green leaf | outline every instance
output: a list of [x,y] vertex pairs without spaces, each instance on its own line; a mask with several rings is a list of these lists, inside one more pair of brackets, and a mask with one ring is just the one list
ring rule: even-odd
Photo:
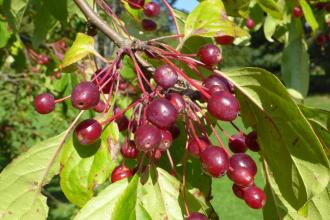
[[74,42],[70,49],[65,53],[64,58],[62,65],[62,69],[69,66],[73,64],[82,59],[90,53],[94,53],[95,52],[94,45],[94,38],[89,36],[82,33],[78,33]]
[[322,192],[329,182],[329,163],[323,150],[322,146],[307,120],[303,115],[282,84],[274,75],[264,70],[257,68],[242,68],[244,69],[232,70],[225,75],[237,88],[237,95],[240,101],[242,117],[246,126],[251,126],[257,129],[258,137],[258,141],[261,147],[261,153],[267,162],[270,170],[279,189],[279,191],[284,200],[297,211],[305,205],[308,201]]
[[49,12],[47,5],[48,4],[43,3],[42,7],[38,10],[36,15],[34,19],[34,26],[35,26],[33,35],[32,40],[33,47],[35,48],[39,47],[40,43],[42,43],[46,38],[48,33],[53,26],[54,26],[55,22],[54,18],[53,18]]
[[318,29],[319,25],[316,19],[310,6],[307,1],[303,0],[298,0],[300,5],[302,9],[306,20],[311,27],[314,32]]
[[206,0],[201,3],[188,15],[185,26],[185,40],[192,36],[196,35],[204,37],[214,37],[220,35],[228,35],[232,36],[239,37],[249,36],[248,31],[244,30],[239,27],[234,23],[228,19],[224,6],[221,0]]
[[263,10],[275,18],[280,19],[282,19],[282,14],[280,9],[276,2],[277,1],[271,0],[257,0],[257,2]]
[[[107,188],[100,192],[100,194],[93,198],[82,208],[74,219],[77,220],[94,220],[107,219],[111,219],[112,213],[114,209],[116,202],[127,188],[128,184],[128,179],[124,179],[122,180],[114,183],[108,186]],[[132,185],[133,185],[137,184],[135,183],[131,181]]]
[[120,71],[121,76],[125,79],[130,81],[134,79],[136,79],[136,74],[134,69],[134,65],[131,59],[127,56],[125,56],[123,60],[123,66]]
[[47,9],[49,13],[50,12],[52,16],[63,24],[64,24],[67,22],[68,12],[67,4],[67,0],[49,0],[45,1],[45,3],[47,5]]
[[3,8],[5,9],[3,10],[5,15],[8,19],[8,22],[13,29],[14,29],[17,33],[20,28],[23,16],[27,7],[29,3],[29,0],[7,0],[9,1],[4,1]]
[[248,14],[249,7],[251,0],[222,0],[227,11],[229,16],[237,17],[240,16],[247,18],[249,13]]
[[317,196],[313,198],[311,202],[309,202],[308,207],[308,215],[307,219],[312,220],[312,219],[319,220],[326,220],[330,218],[330,192],[329,185],[322,193]]
[[9,31],[8,27],[8,23],[4,21],[0,21],[0,48],[1,48],[5,47],[8,41],[11,36],[12,33],[13,32]]
[[304,39],[304,35],[302,25],[300,20],[293,20],[289,27],[289,37],[288,42],[283,52],[282,59],[281,67],[282,71],[282,78],[288,88],[294,89],[300,92],[302,95],[306,96],[308,92],[309,82],[309,56],[307,50],[307,45]]
[[48,183],[52,178],[52,177],[58,173],[60,167],[59,158],[56,158],[54,163],[50,165],[50,160],[55,153],[60,142],[64,135],[62,134],[39,143],[30,148],[30,149],[11,162],[0,174],[0,219],[46,219],[48,214],[48,207],[46,202],[47,198],[41,194],[41,190],[38,185],[42,186]]
[[[61,180],[60,184],[63,192],[71,202],[80,207],[84,206],[93,196],[94,192],[98,185],[103,184],[108,178],[116,165],[116,159],[118,152],[114,152],[119,149],[119,132],[115,123],[111,123],[108,127],[106,127],[102,134],[101,141],[92,146],[82,146],[76,143],[76,141],[71,138],[64,148],[61,157],[61,162],[62,168],[60,174]],[[114,150],[110,153],[109,149]]]

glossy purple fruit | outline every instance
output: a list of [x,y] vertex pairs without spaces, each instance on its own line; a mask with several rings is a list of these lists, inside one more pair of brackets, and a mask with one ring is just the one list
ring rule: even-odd
[[250,186],[252,187],[248,187],[245,191],[244,189],[244,199],[248,206],[249,206],[254,209],[259,209],[263,208],[266,202],[266,195],[263,190],[255,186]]
[[125,141],[121,148],[121,152],[122,154],[125,158],[136,159],[139,153],[139,150],[137,149],[134,141]]
[[238,115],[240,108],[239,102],[238,101],[235,96],[230,93],[231,92],[229,92],[225,91],[221,92],[214,93],[208,101],[208,110],[210,114],[216,118],[221,120],[224,121],[233,121]]
[[233,36],[225,35],[221,36],[219,36],[215,37],[215,40],[218,44],[223,45],[229,45],[233,43],[235,39]]
[[146,31],[153,31],[157,29],[157,25],[153,20],[147,19],[143,19],[141,23],[142,25],[143,30]]
[[251,186],[252,185],[254,180],[254,176],[247,168],[239,167],[240,168],[233,169],[229,168],[228,172],[227,170],[227,175],[235,184],[240,186],[243,187]]
[[257,141],[257,132],[255,131],[253,131],[249,133],[246,137],[246,144],[249,149],[256,152],[260,151],[260,147]]
[[233,192],[238,198],[243,199],[244,197],[244,192],[246,188],[244,188],[238,185],[234,184],[232,186],[232,190]]
[[154,100],[148,105],[146,113],[148,121],[149,121],[155,125],[160,128],[168,128],[172,126],[176,122],[178,115],[178,113],[174,106],[171,103],[171,102],[164,98],[161,98]]
[[154,2],[149,2],[144,5],[144,7],[143,11],[146,16],[150,17],[154,17],[159,15],[160,9],[160,5]]
[[37,95],[34,100],[34,106],[36,111],[41,114],[47,114],[53,111],[55,107],[55,100],[53,95],[48,93],[42,93],[44,94]]
[[97,105],[93,107],[93,110],[99,113],[100,113],[104,112],[106,105],[102,100],[99,100],[98,104]]
[[224,175],[227,171],[229,167],[229,161],[228,156],[224,149],[220,147],[212,146],[208,146],[204,151],[200,153],[200,158],[204,172],[208,174],[213,177],[219,177]]
[[75,134],[79,143],[83,145],[89,145],[95,143],[100,137],[102,133],[102,127],[99,122],[93,119],[87,119],[78,124],[78,125],[75,129]]
[[185,109],[185,101],[181,95],[177,93],[170,93],[166,95],[166,97],[171,103],[175,108],[179,114],[180,113]]
[[198,212],[193,212],[185,219],[188,220],[208,220],[207,216],[205,216],[205,215]]
[[199,142],[195,139],[194,138],[188,141],[188,150],[192,156],[199,158],[201,152],[205,150],[207,147],[211,145],[211,143],[208,138],[204,136],[200,136],[199,138]]
[[231,151],[235,153],[245,153],[248,148],[245,141],[246,141],[246,137],[243,133],[239,133],[235,135],[234,134],[231,138],[230,136],[229,142],[228,144]]
[[129,177],[133,175],[132,171],[126,166],[124,165],[120,165],[116,167],[113,171],[111,175],[111,182],[114,183],[118,181]]
[[145,0],[129,0],[127,1],[130,7],[134,9],[139,9],[143,7],[145,3]]
[[86,110],[93,107],[97,105],[100,99],[100,94],[96,85],[91,82],[83,82],[79,84],[72,90],[71,97],[72,105],[76,108],[82,110]]
[[214,75],[211,75],[204,80],[203,85],[206,88],[210,90],[213,90],[213,92],[210,91],[211,94],[215,92],[215,90],[221,91],[225,91],[232,92],[234,88],[233,87],[225,78],[217,74],[212,74]]
[[248,169],[250,173],[254,176],[256,175],[257,171],[257,167],[255,161],[248,155],[244,153],[238,153],[236,154],[235,154],[230,157],[229,164],[230,168],[234,170],[240,168],[244,168]]
[[199,57],[201,62],[208,66],[212,66],[216,65],[221,62],[222,57],[220,49],[215,45],[211,44],[206,44],[199,49],[198,54]]
[[172,144],[173,140],[173,139],[172,135],[170,131],[165,129],[160,129],[161,133],[162,139],[160,144],[158,148],[163,151],[169,149]]
[[168,65],[164,65],[157,68],[154,73],[154,79],[157,84],[165,89],[167,89],[173,87],[176,83],[178,79],[178,76],[176,72],[173,68]]
[[150,151],[155,149],[159,147],[160,144],[162,139],[161,132],[158,128],[150,124],[146,124],[137,128],[137,129],[134,136],[134,140],[136,145],[139,150],[144,151]]

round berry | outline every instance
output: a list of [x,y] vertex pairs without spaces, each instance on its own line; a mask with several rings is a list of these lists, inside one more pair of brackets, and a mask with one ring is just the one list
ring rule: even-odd
[[223,45],[229,45],[233,43],[235,39],[235,37],[227,35],[222,35],[224,36],[219,36],[215,37],[215,40],[218,44]]
[[246,20],[246,25],[248,29],[253,29],[255,27],[255,23],[253,19],[250,18]]
[[235,135],[234,134],[231,138],[230,136],[229,142],[228,144],[231,151],[235,153],[244,153],[248,148],[245,141],[246,141],[246,138],[244,134],[243,133],[239,133]]
[[128,3],[131,8],[135,9],[139,9],[143,7],[145,3],[145,0],[128,0]]
[[174,106],[171,103],[171,102],[164,98],[158,98],[160,99],[153,100],[149,105],[146,112],[147,118],[149,121],[155,125],[160,128],[168,128],[172,126],[176,122],[178,115],[178,113]]
[[251,186],[244,190],[244,199],[248,206],[255,209],[259,209],[263,208],[266,202],[266,195],[263,190],[255,186]]
[[317,44],[321,46],[325,44],[327,41],[327,36],[325,34],[321,34],[317,37],[316,42]]
[[124,165],[120,165],[116,167],[113,171],[111,175],[111,182],[114,183],[118,181],[129,177],[133,175],[132,171],[126,166]]
[[93,119],[89,119],[82,121],[75,129],[75,134],[79,143],[83,145],[90,145],[96,142],[100,137],[102,133],[102,127],[99,122]]
[[241,199],[245,198],[244,197],[244,192],[246,188],[244,188],[238,185],[234,184],[232,186],[232,190],[237,197]]
[[156,70],[154,73],[154,79],[157,84],[165,89],[167,89],[173,87],[176,83],[178,79],[178,76],[176,72],[173,68],[168,65],[164,65],[160,67],[156,69]]
[[[212,94],[216,91],[215,90],[221,91],[225,91],[232,92],[233,91],[233,87],[228,81],[228,80],[221,76],[217,74],[212,74],[214,75],[211,75],[204,80],[203,85],[205,88],[209,89],[210,94]],[[212,90],[214,91],[211,91]]]
[[139,152],[135,145],[134,141],[126,140],[123,145],[121,149],[121,151],[122,155],[126,158],[134,159],[138,157]]
[[220,49],[216,46],[212,44],[206,44],[199,49],[198,54],[201,62],[208,66],[212,66],[216,65],[221,62],[222,57]]
[[297,18],[299,18],[303,16],[303,12],[301,7],[297,6],[295,6],[292,11],[293,16]]
[[230,167],[227,173],[227,176],[237,185],[244,187],[250,186],[252,185],[254,180],[254,176],[247,168],[239,167],[240,168],[232,169]]
[[208,220],[207,216],[205,216],[205,215],[198,212],[193,212],[185,219],[188,220]]
[[224,149],[220,147],[212,146],[208,146],[204,151],[200,153],[200,158],[202,165],[203,168],[206,173],[213,177],[219,177],[224,175],[227,171],[229,167],[229,163],[228,156]]
[[157,25],[153,20],[147,19],[143,19],[141,25],[142,23],[142,27],[144,31],[153,31],[157,29]]
[[249,149],[255,152],[256,152],[260,151],[260,147],[258,143],[257,142],[257,132],[255,131],[253,131],[249,133],[246,137],[246,144]]
[[145,15],[149,17],[153,17],[158,16],[158,15],[160,11],[160,5],[154,2],[150,2],[146,4],[145,3],[143,11]]
[[145,124],[137,128],[137,129],[134,136],[134,140],[136,145],[139,150],[144,151],[150,151],[155,149],[158,148],[161,142],[162,138],[161,132],[158,128],[154,126],[149,124]]
[[55,107],[55,100],[53,95],[48,93],[42,93],[44,94],[37,95],[34,100],[34,106],[36,111],[41,114],[47,114],[53,111]]
[[86,110],[93,107],[97,105],[100,99],[100,94],[96,85],[91,82],[83,82],[79,84],[72,90],[71,97],[72,105],[76,108],[82,110]]
[[257,172],[257,168],[256,164],[252,158],[248,155],[244,153],[237,153],[230,157],[229,163],[230,169],[235,170],[240,168],[244,168],[248,170],[252,175],[253,177],[255,176]]
[[192,156],[199,158],[201,152],[205,150],[207,147],[211,145],[211,144],[208,138],[204,136],[200,136],[202,137],[199,137],[199,144],[198,141],[195,139],[193,139],[189,140],[188,145],[188,150]]
[[237,116],[239,112],[240,108],[239,102],[238,101],[235,96],[231,94],[232,93],[225,91],[220,92],[214,93],[208,101],[208,106],[207,106],[209,113],[215,117],[216,118],[225,121],[233,121]]
[[99,113],[105,112],[104,111],[106,107],[105,103],[101,100],[100,99],[97,105],[93,107],[93,110]]
[[102,92],[106,94],[107,94],[110,92],[112,85],[112,80],[109,80],[110,76],[110,72],[107,71],[109,70],[104,69],[100,68],[102,69],[98,69],[92,76],[92,78],[91,78],[93,83],[100,88],[102,88]]
[[185,102],[183,98],[180,94],[176,93],[170,93],[166,95],[166,97],[171,103],[175,108],[179,114],[180,113],[185,109]]
[[173,141],[173,138],[171,132],[165,129],[160,130],[161,132],[162,139],[160,144],[158,148],[163,151],[169,149]]

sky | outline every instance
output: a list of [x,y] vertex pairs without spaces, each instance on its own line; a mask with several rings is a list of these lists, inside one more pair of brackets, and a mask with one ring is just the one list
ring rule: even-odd
[[192,11],[192,9],[193,9],[198,5],[198,1],[196,0],[178,0],[175,4],[174,6],[179,9],[184,9],[188,11]]

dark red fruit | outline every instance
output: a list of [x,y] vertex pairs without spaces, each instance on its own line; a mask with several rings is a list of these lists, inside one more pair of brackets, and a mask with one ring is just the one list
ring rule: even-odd
[[100,99],[100,94],[96,85],[91,82],[83,82],[79,84],[73,89],[73,90],[71,94],[72,105],[76,108],[82,110],[86,110],[93,107],[97,105]]
[[50,59],[48,57],[43,55],[39,55],[38,60],[38,64],[44,65],[48,63]]
[[246,20],[246,24],[247,28],[252,29],[255,27],[255,23],[253,19],[250,18]]
[[202,165],[203,168],[206,173],[213,177],[219,177],[224,175],[227,171],[229,167],[229,161],[228,156],[224,149],[220,147],[213,146],[209,146],[200,154],[200,158]]
[[145,15],[149,17],[153,17],[158,16],[158,15],[160,11],[160,5],[154,2],[150,2],[144,5],[144,9],[143,11]]
[[205,215],[198,212],[193,212],[185,219],[188,220],[208,220],[207,216],[205,216]]
[[324,3],[317,3],[316,6],[319,10],[321,10],[327,5]]
[[146,112],[147,118],[149,121],[158,127],[163,128],[168,128],[172,126],[176,122],[178,115],[178,113],[174,106],[171,103],[171,102],[164,98],[158,98],[160,99],[153,100],[149,105]]
[[303,16],[303,12],[301,7],[297,6],[295,6],[292,11],[293,16],[297,18],[299,18]]
[[240,108],[239,102],[238,101],[235,96],[231,94],[232,93],[225,91],[220,92],[214,93],[208,101],[208,112],[216,118],[225,121],[233,121],[237,116],[239,112]]
[[201,152],[205,150],[207,147],[211,145],[210,141],[204,136],[200,136],[199,139],[200,145],[196,139],[193,139],[189,140],[188,145],[188,150],[192,156],[199,158]]
[[223,45],[229,45],[233,43],[235,39],[233,36],[225,35],[221,36],[219,36],[215,37],[215,40],[218,44]]
[[141,25],[142,23],[142,27],[144,31],[153,31],[157,29],[157,25],[153,20],[147,19],[143,19]]
[[162,139],[160,144],[158,148],[163,151],[169,149],[173,141],[173,138],[171,132],[165,129],[162,129],[161,132]]
[[254,180],[254,176],[247,168],[239,167],[240,168],[232,169],[230,167],[227,173],[227,176],[237,185],[244,187],[250,186],[252,185]]
[[[233,86],[223,77],[217,74],[214,74],[208,77],[204,80],[203,85],[205,88],[209,89],[210,94],[213,94],[216,90],[221,91],[225,91],[232,92],[233,90]],[[211,91],[212,90],[214,91]]]
[[244,153],[237,153],[230,157],[229,163],[230,169],[235,170],[241,168],[245,168],[254,176],[255,176],[257,172],[257,168],[256,164],[252,158],[248,155]]
[[325,6],[326,11],[330,13],[330,2],[326,5],[326,8]]
[[257,132],[255,131],[253,131],[249,133],[246,137],[246,144],[249,149],[256,152],[260,151],[260,148],[258,143],[257,142]]
[[133,175],[132,171],[126,166],[124,165],[120,165],[116,167],[113,171],[111,175],[111,182],[114,183],[118,181],[129,177]]
[[145,0],[129,0],[127,1],[130,7],[134,9],[139,9],[143,7],[145,3]]
[[166,95],[166,98],[170,101],[177,111],[179,113],[181,113],[185,108],[185,102],[183,98],[180,94],[176,93],[170,93]]
[[100,137],[102,133],[102,127],[99,122],[93,119],[89,119],[82,121],[75,129],[75,134],[79,143],[83,145],[89,145],[95,143]]
[[126,158],[134,159],[137,158],[137,157],[139,153],[139,151],[136,147],[134,141],[125,141],[123,145],[122,146],[121,151],[122,155]]
[[255,186],[251,186],[244,190],[244,199],[248,206],[255,209],[259,209],[263,208],[266,202],[266,195],[263,190]]
[[107,71],[109,70],[104,69],[100,68],[102,69],[98,69],[92,76],[92,82],[100,88],[102,88],[102,92],[106,94],[108,94],[110,91],[112,84],[112,80],[109,80],[110,76],[110,72]]
[[100,99],[97,105],[93,107],[93,110],[99,113],[105,112],[104,111],[106,106],[104,102],[101,100]]
[[34,100],[34,106],[36,111],[41,114],[47,114],[53,111],[55,107],[55,100],[53,95],[48,93],[42,93],[44,94],[37,95]]
[[158,149],[157,148],[153,154],[153,158],[157,161],[159,161],[161,159],[162,155],[162,151]]
[[201,62],[208,66],[212,66],[216,65],[221,62],[222,57],[220,49],[215,45],[211,44],[206,44],[199,49],[198,55],[200,59]]
[[244,153],[248,148],[245,141],[246,141],[246,138],[244,134],[243,133],[239,133],[235,135],[234,134],[231,138],[230,136],[229,142],[228,144],[231,151],[235,153]]
[[[128,118],[124,115],[121,116],[114,121],[117,123],[117,124],[119,131],[123,131],[127,130],[129,123],[129,122]],[[118,106],[117,106],[115,106],[113,111],[114,115],[122,111],[121,110]]]
[[155,149],[159,147],[160,144],[162,139],[161,132],[158,128],[154,126],[149,124],[145,124],[137,128],[137,131],[135,132],[134,139],[136,145],[139,150],[144,151],[150,151]]
[[245,198],[244,197],[244,192],[246,188],[244,188],[235,184],[232,185],[232,190],[237,197],[241,199]]
[[316,42],[317,44],[321,46],[325,44],[327,41],[327,36],[325,34],[321,34],[317,37]]
[[173,68],[168,65],[165,65],[158,67],[154,73],[154,79],[157,84],[165,89],[167,89],[173,87],[176,83],[178,79],[178,76],[176,72]]

